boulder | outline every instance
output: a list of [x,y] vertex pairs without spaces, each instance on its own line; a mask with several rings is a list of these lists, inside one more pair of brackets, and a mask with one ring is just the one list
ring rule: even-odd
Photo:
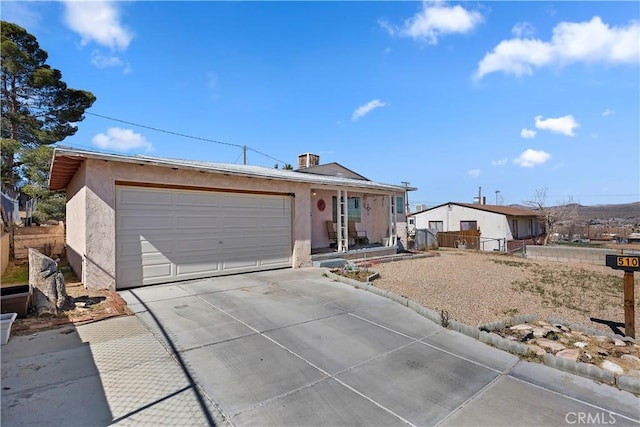
[[34,249],[30,247],[29,252],[29,283],[32,293],[32,303],[38,315],[56,315],[61,311],[74,308],[75,306],[67,294],[63,277],[59,271],[57,262]]

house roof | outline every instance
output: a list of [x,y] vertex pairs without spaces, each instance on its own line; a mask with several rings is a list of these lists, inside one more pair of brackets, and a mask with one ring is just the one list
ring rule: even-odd
[[298,172],[315,174],[322,175],[333,176],[337,176],[356,179],[369,181],[367,178],[351,170],[336,162],[325,164],[298,169],[296,171]]
[[496,205],[484,205],[465,203],[453,202],[449,202],[418,212],[413,213],[409,215],[415,215],[422,212],[425,212],[436,209],[449,204],[489,212],[516,217],[526,217],[539,216],[535,210],[521,207]]
[[249,177],[257,177],[294,182],[301,182],[319,185],[338,186],[348,186],[383,191],[416,191],[415,187],[408,187],[337,176],[328,176],[257,166],[209,162],[135,155],[110,154],[78,149],[57,147],[54,151],[50,172],[49,185],[50,190],[65,190],[73,177],[82,164],[87,159],[91,159],[157,166]]

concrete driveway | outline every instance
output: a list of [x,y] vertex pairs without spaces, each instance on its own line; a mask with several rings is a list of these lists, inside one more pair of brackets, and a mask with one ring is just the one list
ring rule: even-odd
[[[36,359],[45,362],[44,355],[28,355],[28,342],[17,340],[3,347],[3,385],[8,381],[11,389],[2,393],[2,425],[36,425],[46,417],[28,409],[29,398],[56,404],[65,397],[54,391],[63,386],[68,398],[92,399],[77,383],[102,388],[93,398],[95,412],[69,411],[65,425],[146,424],[194,425],[201,424],[261,425],[365,425],[370,426],[413,425],[420,426],[443,425],[555,425],[590,424],[640,425],[640,401],[634,395],[538,364],[519,361],[516,357],[485,345],[459,333],[446,330],[397,303],[322,277],[322,269],[271,271],[142,288],[120,292],[137,316],[110,320],[78,328],[79,342],[89,345],[75,347],[76,367],[89,351],[91,363],[77,379],[50,379],[44,392],[36,383],[21,387],[9,368],[32,365]],[[5,364],[5,347],[10,360]]]

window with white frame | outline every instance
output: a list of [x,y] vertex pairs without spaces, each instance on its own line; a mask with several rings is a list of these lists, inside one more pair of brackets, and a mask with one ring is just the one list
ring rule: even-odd
[[[357,223],[361,222],[361,197],[348,197],[347,203],[348,209],[348,221]],[[333,196],[332,200],[333,202],[332,210],[333,218],[333,222],[337,222],[337,197]]]

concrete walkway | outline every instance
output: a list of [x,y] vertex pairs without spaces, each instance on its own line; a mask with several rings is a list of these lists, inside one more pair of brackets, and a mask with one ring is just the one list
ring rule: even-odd
[[323,277],[319,269],[272,271],[142,288],[120,292],[137,316],[111,319],[88,325],[41,332],[34,336],[13,337],[2,349],[2,425],[208,425],[381,425],[451,426],[466,425],[640,425],[640,400],[634,395],[534,363],[528,363],[455,332],[444,329],[399,304]]

